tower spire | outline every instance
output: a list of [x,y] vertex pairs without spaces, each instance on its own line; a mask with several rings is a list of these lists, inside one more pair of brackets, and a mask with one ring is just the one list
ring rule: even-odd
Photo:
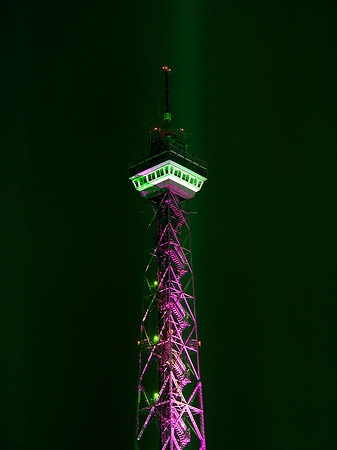
[[172,71],[167,65],[165,66],[162,67],[162,68],[165,72],[165,105],[164,118],[164,122],[170,122],[171,120],[171,114],[169,110],[169,96],[168,77],[168,73]]

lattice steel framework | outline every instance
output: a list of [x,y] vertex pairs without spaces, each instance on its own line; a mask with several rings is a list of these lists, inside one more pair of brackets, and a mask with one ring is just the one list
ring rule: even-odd
[[154,449],[154,442],[158,442],[161,450],[180,450],[187,446],[188,449],[205,449],[205,439],[202,388],[199,366],[199,348],[201,343],[198,339],[194,289],[188,200],[168,188],[162,190],[154,197],[150,199],[153,210],[153,216],[148,228],[153,230],[155,245],[151,251],[145,273],[145,289],[140,341],[138,398],[136,436],[137,448],[143,450]]

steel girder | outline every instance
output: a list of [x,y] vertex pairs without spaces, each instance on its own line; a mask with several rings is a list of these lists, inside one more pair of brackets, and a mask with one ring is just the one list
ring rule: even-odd
[[188,202],[169,190],[151,200],[154,214],[149,226],[155,231],[155,246],[151,251],[145,273],[145,289],[140,342],[138,395],[136,437],[137,448],[143,450],[154,449],[153,443],[159,440],[159,450],[180,450],[184,448],[205,450],[204,416],[198,352],[200,344],[198,340],[192,264],[191,241],[189,222]]

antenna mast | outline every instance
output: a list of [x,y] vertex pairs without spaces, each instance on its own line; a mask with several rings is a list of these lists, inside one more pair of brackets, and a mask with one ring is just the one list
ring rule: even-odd
[[168,77],[168,73],[172,71],[171,70],[168,66],[163,66],[162,68],[165,72],[165,107],[164,118],[164,122],[171,122],[171,114],[169,110],[169,96]]

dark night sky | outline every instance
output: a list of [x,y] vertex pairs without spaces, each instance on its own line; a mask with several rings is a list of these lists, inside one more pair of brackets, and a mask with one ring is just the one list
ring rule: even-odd
[[128,181],[128,164],[147,150],[148,127],[158,125],[163,63],[172,66],[173,122],[190,132],[191,151],[209,163],[209,180],[192,203],[193,249],[203,384],[208,450],[337,450],[336,166],[337,68],[337,4],[333,1],[252,2],[235,0],[220,2],[183,1],[159,2],[3,1],[0,8],[1,82],[1,244],[0,450],[104,450],[133,448],[137,371],[137,342],[139,329],[148,207]]

